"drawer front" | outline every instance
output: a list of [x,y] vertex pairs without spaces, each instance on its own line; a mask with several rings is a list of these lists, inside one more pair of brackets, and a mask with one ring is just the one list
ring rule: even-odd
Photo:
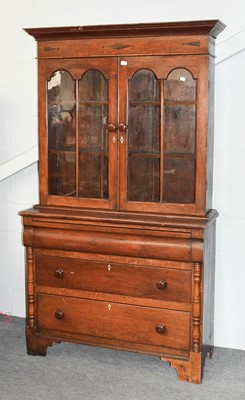
[[42,329],[56,330],[61,332],[83,334],[97,337],[144,344],[167,347],[177,349],[188,350],[190,341],[190,314],[185,312],[165,310],[164,309],[144,307],[98,301],[51,295],[43,295],[41,294],[37,296],[37,305],[38,327]]
[[[85,227],[79,229],[69,219],[65,225],[66,229],[58,224],[64,224],[63,220],[57,222],[57,228],[53,227],[45,227],[45,222],[48,226],[48,221],[40,222],[41,226],[36,226],[29,228],[25,227],[24,242],[25,246],[30,246],[34,248],[55,250],[87,252],[91,253],[108,255],[113,254],[116,256],[137,257],[157,259],[178,260],[185,262],[190,262],[193,258],[193,250],[195,250],[195,258],[202,258],[203,250],[203,244],[201,240],[195,241],[190,240],[189,232],[185,238],[186,233],[179,237],[176,232],[168,237],[162,236],[164,234],[156,235],[150,231],[145,230],[143,235],[142,229],[128,229],[124,234],[124,228],[120,229],[119,224],[115,222],[117,232],[113,231],[113,228],[103,227],[104,230],[94,228],[94,231],[90,225],[86,231]],[[36,224],[39,224],[38,218]],[[32,221],[28,223],[32,224]]]
[[78,260],[37,255],[36,258],[36,277],[38,285],[50,286],[67,288],[124,295],[182,302],[191,302],[191,271],[163,268],[129,265],[82,260]]

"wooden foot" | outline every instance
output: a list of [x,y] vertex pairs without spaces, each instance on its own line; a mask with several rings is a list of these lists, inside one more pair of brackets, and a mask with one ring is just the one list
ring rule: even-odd
[[176,359],[165,357],[161,357],[161,360],[164,361],[170,362],[171,366],[172,367],[176,369],[178,375],[178,379],[180,380],[198,384],[200,384],[202,379],[202,362],[201,353],[190,353],[190,359],[188,360],[184,360]]
[[26,336],[27,354],[37,356],[35,355],[46,356],[47,348],[48,346],[52,346],[52,340],[51,340],[47,338],[43,338],[39,337],[36,333],[36,329],[32,327],[26,327]]

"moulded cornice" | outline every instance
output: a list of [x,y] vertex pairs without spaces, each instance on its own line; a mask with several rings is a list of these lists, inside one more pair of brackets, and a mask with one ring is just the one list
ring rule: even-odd
[[223,31],[226,25],[219,20],[205,20],[201,21],[188,21],[178,22],[156,23],[132,24],[107,25],[91,26],[58,27],[44,28],[26,28],[25,31],[34,37],[37,41],[50,40],[78,39],[108,37],[128,37],[157,36],[180,35],[209,35],[215,38]]

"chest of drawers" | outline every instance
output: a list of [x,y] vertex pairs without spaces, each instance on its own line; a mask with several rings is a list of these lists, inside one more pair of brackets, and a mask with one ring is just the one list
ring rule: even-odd
[[213,319],[214,239],[216,211],[211,212],[206,218],[175,218],[166,216],[162,218],[148,217],[147,227],[141,228],[141,216],[137,214],[129,216],[122,213],[119,220],[116,213],[83,212],[75,211],[44,209],[37,207],[22,213],[24,225],[24,243],[27,249],[27,309],[28,319],[26,331],[28,354],[45,355],[48,345],[53,342],[68,341],[156,355],[170,362],[177,370],[180,379],[198,383],[201,379],[205,355],[212,352],[213,340]]

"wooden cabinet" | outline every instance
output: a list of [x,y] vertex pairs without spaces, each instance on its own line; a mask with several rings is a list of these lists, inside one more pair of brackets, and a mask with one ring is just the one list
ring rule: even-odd
[[212,209],[214,39],[225,27],[217,20],[174,23],[26,29],[38,41],[39,144],[40,204],[22,213],[24,228],[24,244],[27,249],[27,349],[29,354],[45,354],[49,344],[63,340],[158,355],[176,367],[180,379],[200,383],[206,354],[213,351],[213,306],[215,231],[216,210]]

